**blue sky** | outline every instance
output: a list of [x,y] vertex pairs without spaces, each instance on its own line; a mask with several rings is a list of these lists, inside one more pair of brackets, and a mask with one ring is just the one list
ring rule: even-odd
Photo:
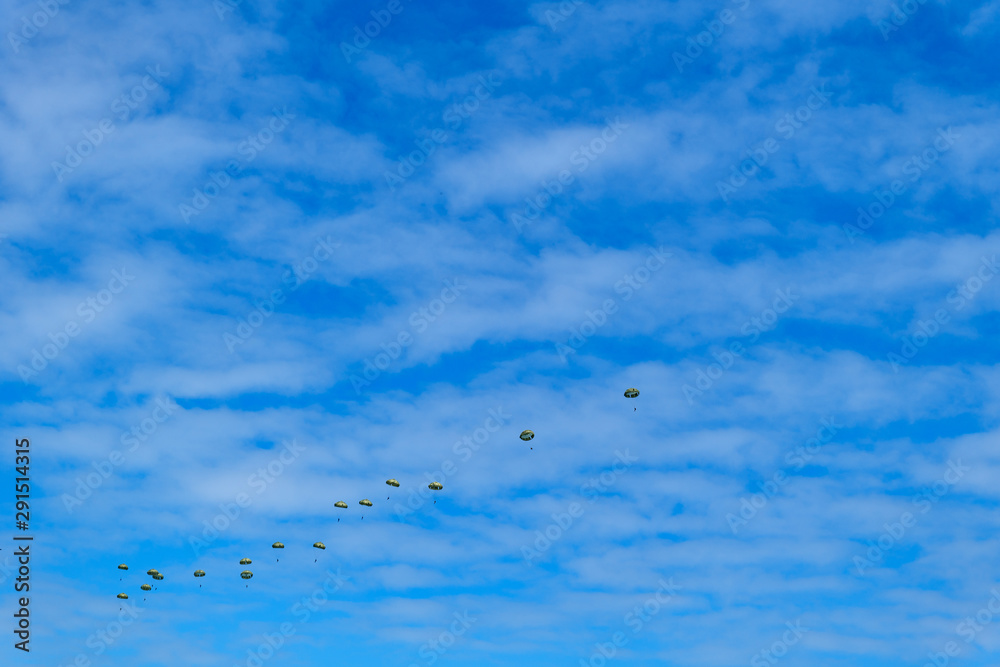
[[[352,4],[244,2],[89,3],[5,2],[0,60],[0,244],[3,440],[31,439],[31,654],[5,646],[3,665],[709,665],[994,665],[1000,652],[1000,573],[996,564],[999,376],[998,92],[994,67],[1000,1],[799,3],[786,0],[445,4],[422,0]],[[3,609],[15,612],[13,541],[0,550]],[[166,576],[144,600],[139,587],[150,567]],[[252,557],[253,580],[239,579],[239,558]]]

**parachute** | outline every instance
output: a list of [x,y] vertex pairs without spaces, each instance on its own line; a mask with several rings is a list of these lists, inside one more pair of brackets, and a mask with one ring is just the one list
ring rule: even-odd
[[148,591],[152,589],[152,586],[148,584],[143,584],[139,587],[144,591]]
[[[272,548],[277,549],[282,549],[284,548],[284,544],[280,542],[276,542],[272,544]],[[278,560],[280,559],[276,558],[276,562],[280,561]]]
[[195,577],[202,577],[206,576],[206,575],[205,571],[201,570],[197,570],[193,573]]
[[158,571],[154,569],[149,569],[146,574],[149,575],[153,576],[159,574],[159,572]]
[[156,574],[152,577],[156,580],[163,580],[164,578],[165,577],[161,574]]
[[253,574],[251,571],[246,570],[242,572],[241,573],[241,577],[244,579],[248,579],[252,578]]
[[128,566],[125,564],[120,564],[119,566],[118,564],[118,569],[127,571],[128,570]]
[[[324,550],[326,549],[326,545],[321,542],[317,542],[313,544],[313,547],[316,548]],[[314,562],[317,562],[318,559],[314,559]]]
[[[396,479],[392,478],[388,480],[387,479],[386,484],[391,486],[394,487],[400,487],[399,483]],[[387,499],[388,501],[391,497],[387,495]]]
[[346,502],[342,501],[338,501],[334,503],[334,506],[340,508],[347,508],[348,506]]
[[369,507],[373,506],[373,504],[370,500],[366,499],[364,499],[359,502],[359,504]]
[[[531,441],[534,437],[534,432],[530,430],[524,430],[519,436],[521,440],[526,441]],[[533,449],[533,447],[530,448]]]
[[[636,398],[640,393],[638,389],[634,388],[629,388],[624,392],[624,396],[628,398]],[[634,406],[634,411],[636,409]]]
[[117,598],[122,599],[128,599],[128,595],[124,593],[119,593],[118,595],[117,593]]
[[[433,482],[428,485],[428,489],[435,490],[439,490],[443,489],[443,485],[437,482]],[[435,499],[434,504],[436,504],[436,500]]]
[[243,558],[238,562],[242,565],[247,565],[252,563],[252,560],[249,558]]

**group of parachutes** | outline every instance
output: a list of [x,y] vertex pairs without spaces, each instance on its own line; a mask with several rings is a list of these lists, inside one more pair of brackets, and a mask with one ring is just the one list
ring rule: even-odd
[[[532,440],[536,434],[530,430],[524,430],[519,436],[521,440],[526,442]],[[150,569],[146,573],[155,580],[163,580],[164,576],[155,569]],[[628,398],[635,398],[640,394],[636,388],[628,388],[623,395]],[[443,489],[443,485],[437,482],[432,482],[428,485],[429,489],[437,491]],[[254,576],[250,570],[244,570],[239,574],[243,579],[248,580]],[[400,487],[399,483],[395,478],[386,480],[386,484],[392,487]],[[348,508],[347,502],[341,501],[336,501],[333,506],[343,509]],[[205,570],[198,569],[194,571],[194,576],[198,578],[206,576]],[[359,504],[366,507],[372,507],[373,503],[367,499],[362,499]],[[143,583],[139,588],[145,592],[153,589],[152,585]],[[252,563],[251,558],[244,558],[240,560],[240,565],[248,565]],[[276,541],[271,547],[275,549],[284,549],[284,544]],[[326,546],[321,542],[315,542],[312,547],[325,550]],[[125,600],[129,598],[126,593],[118,593],[117,598]],[[126,564],[119,564],[118,569],[124,571],[129,569]]]

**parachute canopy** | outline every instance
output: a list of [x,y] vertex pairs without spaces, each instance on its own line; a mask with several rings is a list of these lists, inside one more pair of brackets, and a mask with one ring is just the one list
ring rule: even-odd
[[117,596],[117,598],[122,599],[128,599],[128,595],[124,593],[119,593]]
[[147,584],[143,584],[140,586],[141,590],[146,591],[152,590],[152,589],[151,585]]
[[334,503],[334,506],[340,508],[347,508],[348,506],[346,502],[342,501],[338,501]]
[[321,542],[317,542],[313,544],[313,547],[321,549],[326,549],[325,545]]
[[272,544],[272,548],[278,549],[282,549],[284,548],[284,544],[280,542],[276,542]]
[[429,490],[430,489],[435,490],[439,490],[443,489],[443,485],[437,482],[433,482],[428,485]]
[[524,430],[519,437],[524,441],[529,441],[533,438],[535,434],[530,430]]
[[629,388],[624,392],[624,396],[630,398],[634,398],[638,396],[640,392],[635,388]]
[[370,500],[366,499],[364,499],[359,502],[359,504],[369,507],[371,507],[373,504]]
[[193,573],[195,577],[202,577],[206,576],[206,575],[205,571],[201,570],[197,570]]
[[165,577],[161,574],[156,574],[152,577],[156,580],[163,580],[164,578]]
[[400,486],[399,482],[395,479],[394,478],[386,481],[386,484],[394,487],[398,487]]
[[155,575],[160,573],[158,571],[154,569],[151,569],[147,571],[147,575]]
[[123,570],[128,570],[128,566],[125,564],[120,564],[119,566],[118,564],[118,569]]
[[246,570],[242,572],[240,576],[244,579],[248,579],[252,578],[253,574],[251,571]]
[[242,558],[239,562],[239,563],[244,565],[251,564],[252,560],[249,558]]

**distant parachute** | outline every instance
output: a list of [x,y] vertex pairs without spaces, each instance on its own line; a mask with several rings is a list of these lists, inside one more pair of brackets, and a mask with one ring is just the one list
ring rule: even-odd
[[139,587],[144,591],[148,591],[152,590],[152,586],[148,584],[143,584]]
[[[437,482],[433,482],[428,485],[428,489],[435,490],[439,490],[443,489],[443,485]],[[436,504],[436,500],[435,499],[434,504]]]
[[127,571],[128,570],[128,566],[125,564],[120,564],[119,566],[118,564],[118,569]]
[[251,571],[246,570],[240,573],[242,574],[240,575],[243,579],[248,580],[252,578],[253,574]]
[[156,574],[152,577],[156,580],[163,580],[164,578],[165,577],[161,574]]
[[[197,570],[193,573],[195,577],[202,577],[206,576],[206,575],[205,571],[201,570]],[[202,587],[200,583],[198,587]]]
[[252,563],[252,560],[249,558],[243,558],[238,562],[242,565],[247,565]]
[[160,573],[158,571],[154,569],[149,569],[146,574],[152,576],[158,574]]
[[[640,393],[638,389],[634,388],[629,388],[624,392],[624,396],[628,398],[636,398]],[[636,409],[634,406],[634,412]]]
[[[531,441],[534,437],[534,432],[530,430],[524,430],[519,436],[521,440],[526,441]],[[529,448],[533,450],[533,447]]]
[[[316,548],[324,550],[326,549],[326,545],[321,542],[317,542],[313,544],[313,547]],[[318,559],[314,559],[314,562],[317,562]]]
[[[391,486],[394,487],[398,487],[400,486],[399,482],[396,479],[392,478],[388,480],[387,479],[386,484]],[[387,500],[389,500],[390,496],[387,496]]]
[[[277,549],[282,549],[284,548],[284,544],[280,542],[276,542],[272,544],[272,548]],[[276,562],[280,561],[278,560],[280,559],[276,558]]]
[[369,507],[373,506],[373,504],[370,500],[366,499],[364,499],[359,502],[359,504]]
[[124,593],[119,593],[118,595],[117,593],[117,598],[122,599],[128,599],[128,595]]
[[338,501],[334,503],[334,506],[340,508],[348,508],[348,506],[346,502],[342,501]]

